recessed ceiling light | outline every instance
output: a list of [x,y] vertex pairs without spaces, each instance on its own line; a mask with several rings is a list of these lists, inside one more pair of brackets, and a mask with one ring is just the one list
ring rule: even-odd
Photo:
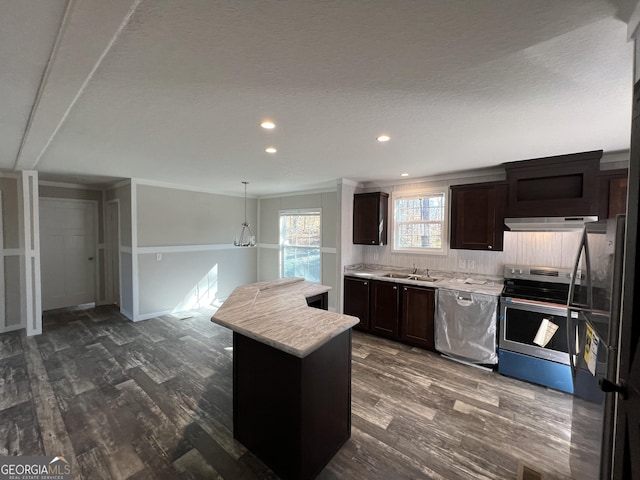
[[277,150],[275,147],[269,147],[265,148],[265,150],[266,153],[274,154],[278,151]]
[[382,142],[387,142],[390,140],[390,136],[385,134],[383,134],[377,137],[377,141]]
[[262,122],[261,121],[260,126],[264,129],[270,130],[275,128],[275,123],[269,120],[266,120]]
[[409,173],[401,173],[401,175],[399,176],[404,177],[408,177],[409,175]]

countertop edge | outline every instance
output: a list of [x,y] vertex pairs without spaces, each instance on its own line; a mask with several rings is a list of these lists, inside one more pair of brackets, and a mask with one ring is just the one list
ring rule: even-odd
[[[294,340],[286,341],[286,337],[290,336],[291,330],[296,328],[295,322],[291,322],[286,319],[281,322],[281,327],[285,332],[283,341],[277,340],[277,332],[270,336],[266,336],[242,324],[264,317],[265,321],[280,327],[277,320],[273,320],[273,315],[281,315],[270,311],[262,313],[259,306],[254,305],[261,292],[275,293],[273,302],[286,301],[287,297],[296,297],[301,295],[307,298],[330,291],[332,287],[305,281],[301,278],[289,278],[268,282],[259,282],[237,287],[221,307],[211,318],[212,322],[252,339],[297,357],[303,358],[334,338],[359,323],[359,319],[352,316],[311,307],[298,301],[291,301],[292,306],[285,314],[289,319],[297,314],[308,317],[311,312],[314,319],[322,320],[323,317],[334,323],[327,325],[325,329],[320,328],[320,332],[316,331],[316,338],[302,348],[297,348]],[[305,338],[304,331],[300,331],[300,336]],[[282,288],[282,292],[278,292],[276,288]],[[288,291],[292,286],[295,291]],[[304,325],[299,329],[306,329]]]
[[503,284],[492,281],[488,284],[463,283],[450,278],[443,278],[435,282],[429,282],[400,278],[392,278],[384,276],[389,272],[381,271],[347,271],[343,272],[343,276],[353,278],[364,280],[368,279],[413,286],[423,288],[455,290],[471,293],[481,294],[495,296],[500,296],[503,288]]
[[303,358],[316,350],[336,337],[358,324],[360,320],[356,317],[351,317],[355,320],[350,324],[346,324],[333,330],[329,336],[323,337],[305,349],[299,349],[275,340],[263,336],[239,326],[229,324],[226,322],[218,320],[214,316],[211,321],[237,333],[284,352],[299,358]]

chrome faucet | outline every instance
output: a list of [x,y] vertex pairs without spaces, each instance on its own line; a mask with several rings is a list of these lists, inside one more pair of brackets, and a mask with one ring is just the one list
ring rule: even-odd
[[416,275],[417,271],[417,269],[415,265],[415,262],[413,265],[413,270],[412,274],[415,275]]

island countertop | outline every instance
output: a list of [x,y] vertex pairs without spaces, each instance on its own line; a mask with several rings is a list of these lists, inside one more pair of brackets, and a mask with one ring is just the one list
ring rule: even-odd
[[307,305],[306,298],[327,292],[329,287],[306,281],[301,278],[294,277],[272,281],[256,283],[237,287],[212,317],[213,322],[226,327],[238,333],[298,357],[303,358],[336,336],[357,324],[360,320],[356,317],[314,308]]

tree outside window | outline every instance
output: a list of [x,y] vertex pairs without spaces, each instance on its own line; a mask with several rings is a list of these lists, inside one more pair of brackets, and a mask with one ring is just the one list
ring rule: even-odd
[[302,277],[309,281],[321,283],[321,211],[317,209],[307,210],[280,211],[280,277]]
[[392,194],[393,210],[393,250],[400,252],[427,253],[446,253],[446,195],[444,191],[431,192],[405,193]]

